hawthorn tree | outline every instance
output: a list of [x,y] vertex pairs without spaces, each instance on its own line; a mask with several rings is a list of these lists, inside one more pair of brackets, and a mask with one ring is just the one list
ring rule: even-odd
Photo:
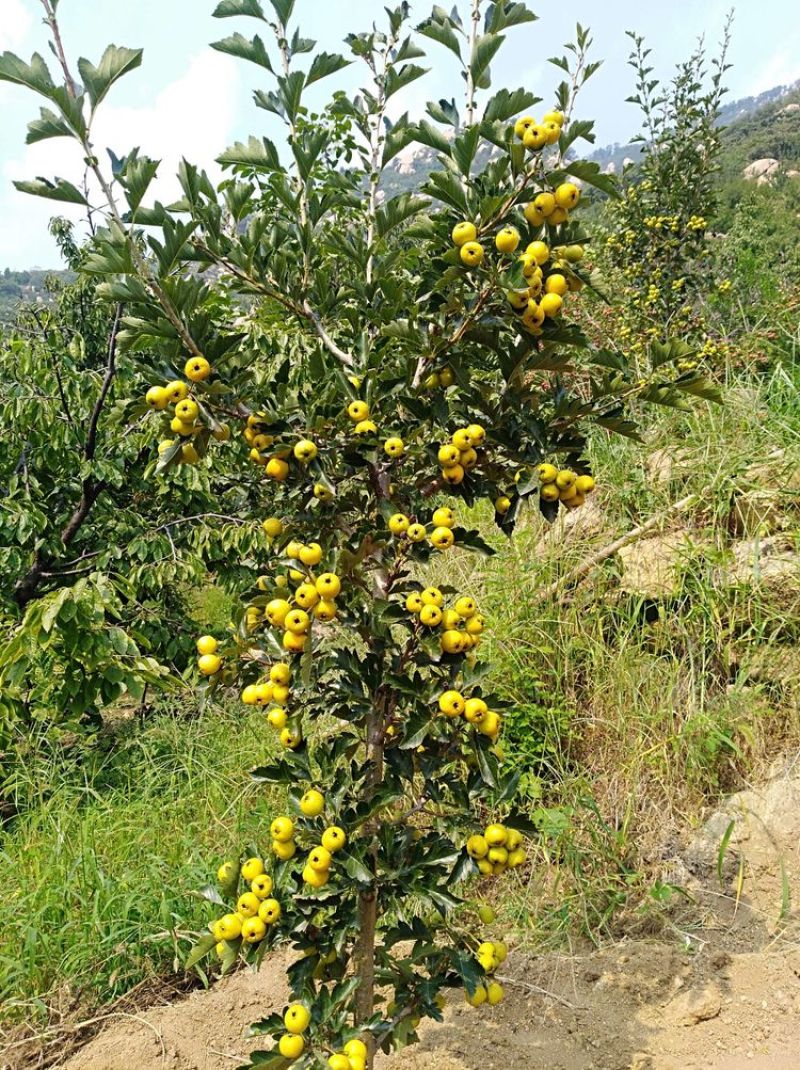
[[[293,0],[221,0],[215,15],[251,19],[258,33],[233,32],[213,46],[259,66],[265,81],[254,102],[284,124],[284,144],[254,136],[219,157],[229,176],[218,185],[188,161],[180,166],[181,199],[170,207],[147,199],[158,165],[134,149],[103,167],[92,140],[93,115],[114,82],[140,63],[141,53],[111,45],[97,65],[79,59],[80,83],[62,49],[52,0],[44,0],[62,75],[56,80],[41,58],[1,57],[0,77],[28,86],[49,102],[31,128],[33,137],[73,136],[83,148],[89,175],[85,190],[59,177],[17,183],[30,193],[85,205],[106,220],[91,241],[81,269],[95,278],[97,298],[121,307],[118,344],[141,368],[141,394],[129,410],[159,437],[157,470],[168,481],[194,465],[213,476],[222,450],[235,451],[245,479],[258,478],[263,559],[254,563],[232,635],[199,637],[198,664],[207,697],[236,686],[245,705],[261,706],[279,741],[274,762],[251,772],[258,782],[285,786],[290,813],[275,815],[268,842],[224,863],[206,897],[225,910],[188,957],[192,966],[216,949],[223,973],[240,958],[259,964],[268,950],[288,943],[298,954],[288,973],[294,1004],[254,1025],[273,1045],[252,1054],[252,1066],[371,1068],[376,1053],[414,1041],[421,1018],[441,1019],[443,989],[461,985],[475,1006],[503,997],[493,974],[506,955],[503,941],[476,937],[474,919],[491,926],[492,913],[472,898],[472,878],[492,879],[526,862],[523,837],[535,831],[512,807],[520,771],[505,767],[500,739],[504,707],[476,653],[485,624],[473,597],[447,583],[447,554],[492,550],[467,520],[466,507],[488,498],[499,530],[509,535],[529,504],[548,516],[579,506],[595,484],[583,456],[588,429],[635,434],[627,405],[649,386],[622,351],[591,346],[568,312],[593,286],[578,205],[582,182],[613,194],[613,182],[575,154],[576,142],[592,139],[592,124],[573,117],[576,94],[595,66],[586,60],[588,36],[580,26],[551,107],[524,89],[491,91],[490,70],[509,32],[527,32],[535,17],[524,3],[472,0],[410,28],[408,4],[386,9],[381,26],[346,38],[349,57],[322,52],[293,25]],[[423,44],[464,79],[464,99],[431,102],[423,119],[388,119],[395,96],[425,74]],[[413,141],[434,148],[439,167],[412,192],[384,199],[381,176],[393,158]],[[323,108],[307,109],[307,90],[350,64],[364,71],[364,89],[352,96],[337,90]],[[673,374],[668,358],[651,373],[663,398],[705,391],[701,375]]]

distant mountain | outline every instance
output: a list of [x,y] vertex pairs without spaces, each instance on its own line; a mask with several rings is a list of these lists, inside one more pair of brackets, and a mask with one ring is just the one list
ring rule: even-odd
[[13,271],[7,268],[0,272],[0,324],[13,322],[18,307],[22,304],[48,303],[51,298],[46,285],[47,279],[52,276],[64,279],[75,277],[70,272],[60,271],[48,271],[37,268],[20,271]]

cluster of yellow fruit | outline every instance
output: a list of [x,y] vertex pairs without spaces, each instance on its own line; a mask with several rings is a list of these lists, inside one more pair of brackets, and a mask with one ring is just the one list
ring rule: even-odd
[[388,528],[395,537],[408,539],[412,543],[420,543],[427,537],[432,545],[441,552],[452,546],[455,540],[453,529],[456,522],[455,515],[452,509],[448,507],[439,507],[433,513],[431,519],[433,529],[429,536],[426,526],[419,522],[412,522],[408,516],[402,513],[393,514],[388,521]]
[[556,110],[552,110],[543,115],[541,122],[528,115],[522,116],[516,120],[514,127],[515,136],[531,151],[539,151],[546,146],[552,145],[559,141],[565,118],[563,112]]
[[[265,871],[263,862],[260,858],[252,857],[241,866],[240,875],[250,888],[239,896],[235,912],[225,914],[210,924],[211,933],[217,941],[216,950],[221,959],[227,950],[226,942],[241,938],[244,943],[255,944],[263,940],[269,927],[275,924],[281,917],[281,904],[272,896],[273,886],[272,878]],[[218,869],[217,878],[223,886],[229,883],[236,871],[232,862],[226,862]]]
[[[292,598],[275,598],[270,600],[264,608],[264,617],[274,627],[284,629],[282,644],[286,652],[299,653],[305,649],[312,623],[311,612],[315,620],[326,623],[334,620],[337,614],[336,599],[341,591],[341,581],[335,573],[327,572],[314,577],[312,573],[291,569],[288,578],[297,584]],[[284,551],[290,559],[297,560],[309,568],[321,562],[323,552],[319,543],[306,545],[292,539]]]
[[480,874],[485,877],[501,875],[507,869],[513,869],[523,864],[527,858],[524,848],[524,839],[521,833],[498,823],[492,823],[486,827],[483,834],[472,835],[467,841],[466,846],[467,853],[476,863]]
[[[153,385],[146,391],[145,399],[150,408],[156,411],[166,411],[170,406],[174,406],[173,415],[169,425],[170,430],[181,438],[188,440],[202,430],[203,424],[198,422],[200,407],[197,401],[191,396],[188,384],[182,380],[175,380],[163,386]],[[202,357],[193,357],[187,361],[184,370],[186,377],[192,382],[200,382],[208,378],[212,370],[208,361]],[[193,443],[186,441],[182,446],[179,461],[186,463],[194,463],[200,458]],[[217,426],[212,432],[214,437],[223,441],[230,437],[229,429],[225,426]],[[160,456],[175,445],[177,439],[164,439],[159,443],[158,450]]]
[[354,425],[354,433],[358,435],[373,435],[377,433],[377,426],[370,417],[370,411],[367,403],[360,400],[355,400],[348,405],[347,410],[347,414]]
[[217,653],[219,643],[213,636],[207,635],[199,637],[196,643],[196,647],[198,654],[197,668],[204,676],[211,676],[218,672],[222,664],[222,659]]
[[[540,331],[546,319],[553,319],[561,313],[566,293],[579,290],[584,283],[572,270],[572,265],[582,259],[584,251],[581,245],[563,246],[551,249],[545,241],[533,240],[520,256],[526,288],[507,291],[507,299],[515,313],[520,314],[523,325],[532,332]],[[531,205],[547,197],[552,198],[553,194],[540,194]]]
[[457,485],[462,482],[466,473],[476,466],[479,459],[477,448],[484,444],[486,437],[486,430],[479,424],[475,423],[454,432],[449,443],[442,444],[438,451],[437,458],[440,465],[442,478],[448,485]]
[[[501,941],[492,942],[486,941],[480,944],[477,950],[476,959],[483,969],[488,979],[507,958],[508,950],[506,944]],[[465,994],[466,1002],[471,1006],[476,1008],[484,1005],[495,1006],[502,1001],[504,994],[503,986],[494,980],[489,983],[477,986],[472,996]]]
[[553,464],[543,463],[538,468],[540,486],[539,493],[542,500],[546,502],[561,502],[567,509],[574,509],[584,504],[586,497],[595,490],[595,481],[591,475],[580,475],[569,469],[560,470]]
[[431,390],[439,388],[445,389],[453,385],[455,381],[455,375],[451,366],[445,366],[437,371],[431,372],[422,383],[426,389]]
[[284,663],[279,663],[272,666],[269,671],[269,679],[245,686],[241,694],[241,701],[246,705],[266,706],[272,703],[274,704],[266,716],[268,723],[280,733],[281,743],[288,748],[298,745],[297,732],[288,725],[288,714],[286,708],[291,695],[290,687],[291,673],[290,667]]
[[490,710],[483,698],[477,697],[465,698],[461,692],[451,689],[439,696],[438,705],[440,712],[446,716],[454,719],[463,715],[466,721],[475,726],[478,731],[495,741],[499,735],[502,725],[501,717],[495,712]]
[[468,596],[459,597],[450,609],[444,608],[444,595],[438,588],[428,587],[423,590],[411,592],[407,597],[405,603],[406,609],[418,618],[421,624],[429,628],[441,628],[441,648],[444,653],[453,654],[463,654],[478,644],[485,625],[483,617],[478,613],[475,600]]
[[[278,1048],[280,1055],[293,1062],[305,1052],[306,1042],[303,1035],[311,1021],[311,1016],[304,1004],[297,1003],[289,1006],[285,1012],[283,1021],[286,1032],[279,1039]],[[362,1040],[355,1038],[346,1043],[341,1052],[330,1055],[326,1063],[331,1070],[365,1070],[368,1051],[366,1045]]]
[[[303,872],[303,878],[308,883],[321,888],[328,880],[330,866],[330,857],[346,845],[347,839],[345,831],[340,826],[330,825],[322,833],[320,846],[313,849],[311,853],[324,852],[314,861],[318,864],[322,861],[322,868],[318,869],[309,862]],[[295,824],[291,817],[283,815],[275,818],[270,827],[270,833],[272,838],[271,849],[278,861],[286,862],[293,858],[297,849],[295,838]],[[315,817],[323,812],[325,804],[324,796],[317,789],[309,789],[301,799],[300,808],[305,817]],[[325,877],[317,884],[317,876],[309,880],[307,874],[317,874]]]

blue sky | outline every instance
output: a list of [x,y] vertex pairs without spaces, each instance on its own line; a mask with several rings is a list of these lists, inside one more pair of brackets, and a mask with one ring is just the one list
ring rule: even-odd
[[[106,102],[96,130],[96,148],[110,147],[120,155],[133,145],[163,160],[159,196],[173,195],[170,177],[181,155],[207,166],[228,143],[252,133],[276,135],[267,114],[251,105],[251,91],[263,85],[260,69],[212,51],[207,43],[237,29],[252,36],[259,24],[249,19],[215,20],[210,16],[217,0],[61,0],[59,7],[67,53],[97,59],[107,42],[145,48],[144,65],[121,82]],[[638,130],[636,109],[624,101],[632,91],[633,72],[625,65],[630,45],[624,30],[635,29],[649,38],[657,73],[668,75],[672,64],[686,56],[700,33],[716,43],[730,5],[728,0],[673,0],[667,15],[663,4],[613,0],[582,0],[545,6],[528,1],[541,20],[512,31],[494,72],[495,86],[525,86],[549,101],[559,73],[545,61],[573,36],[576,20],[592,28],[596,56],[604,65],[586,89],[579,112],[596,120],[598,144],[626,140]],[[0,83],[0,267],[57,266],[57,256],[46,226],[55,205],[16,192],[11,179],[58,174],[76,180],[82,172],[79,154],[61,140],[25,147],[26,122],[38,114],[38,102],[23,89]],[[794,0],[763,0],[736,8],[729,76],[730,100],[800,78],[800,20]],[[346,32],[364,29],[383,14],[383,4],[374,0],[296,0],[296,19],[306,36],[314,36],[327,51],[336,51]],[[49,58],[39,0],[0,0],[0,50],[11,49],[28,58],[35,49]],[[427,40],[429,74],[407,90],[399,108],[421,114],[425,100],[459,92],[460,82],[450,61],[454,56]],[[413,4],[415,22],[429,14],[430,3]],[[343,74],[348,88],[358,84],[355,66]],[[334,78],[320,83],[321,91],[334,86]]]

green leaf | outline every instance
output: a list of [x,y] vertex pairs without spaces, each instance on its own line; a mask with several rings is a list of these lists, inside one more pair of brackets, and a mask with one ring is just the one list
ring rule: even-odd
[[651,367],[655,369],[666,363],[693,358],[698,351],[680,338],[671,338],[665,343],[653,340],[648,347],[648,353]]
[[417,32],[443,45],[449,49],[461,60],[462,59],[459,39],[449,22],[440,22],[432,19],[428,19],[417,27]]
[[541,98],[521,88],[511,91],[502,88],[488,101],[483,117],[485,122],[506,122],[511,118],[539,103]]
[[185,969],[189,970],[194,966],[214,948],[216,943],[215,937],[210,933],[201,937],[195,945],[185,961]]
[[262,7],[258,0],[220,0],[213,13],[213,17],[219,18],[230,17],[240,15],[258,18],[262,21],[266,21]]
[[492,3],[487,10],[485,24],[488,32],[497,32],[508,27],[536,21],[538,17],[528,9],[525,3],[517,2],[507,2],[507,0],[498,0],[498,2]]
[[86,206],[88,202],[82,193],[71,183],[63,179],[56,178],[54,182],[40,176],[33,180],[25,181],[14,181],[13,185],[20,191],[44,198],[67,203],[71,203]]
[[0,81],[7,81],[28,87],[38,93],[51,99],[56,88],[45,62],[40,54],[34,52],[30,64],[26,64],[23,60],[14,54],[8,51],[0,55]]
[[409,193],[403,193],[384,203],[376,214],[376,232],[379,237],[383,237],[408,219],[426,210],[431,205],[427,199],[416,197]]
[[284,1057],[277,1052],[269,1052],[258,1050],[250,1053],[250,1063],[246,1065],[253,1067],[258,1067],[262,1070],[285,1070],[292,1065],[292,1061]]
[[363,884],[371,884],[374,878],[370,872],[359,859],[352,855],[347,858],[345,865],[345,871],[352,879]]
[[618,182],[614,176],[602,172],[597,162],[581,160],[570,163],[563,168],[563,173],[577,178],[615,198],[621,198]]
[[141,66],[143,50],[109,45],[105,50],[97,67],[85,58],[78,58],[78,68],[93,109],[97,107],[107,94],[113,84],[127,73]]
[[306,77],[306,86],[339,71],[350,65],[350,61],[338,54],[322,52],[314,57]]
[[238,166],[251,167],[257,170],[278,171],[283,171],[275,144],[265,137],[260,139],[251,135],[247,143],[237,142],[226,150],[216,160],[223,166]]
[[32,144],[46,139],[65,136],[74,137],[73,129],[61,116],[43,106],[40,110],[40,118],[32,121],[28,124],[28,133],[26,137],[26,144]]
[[295,0],[270,0],[271,4],[284,28],[289,21],[294,8],[294,4]]
[[450,125],[457,128],[459,124],[459,113],[454,100],[449,101],[445,99],[441,99],[437,102],[429,101],[425,107],[427,112],[435,121]]
[[450,143],[446,137],[432,126],[425,119],[413,126],[413,139],[421,143],[429,146],[442,153],[446,156],[450,156]]
[[474,83],[479,86],[486,83],[483,76],[487,73],[490,63],[506,39],[500,34],[484,34],[475,41],[470,62],[470,69]]
[[273,68],[265,46],[261,38],[256,34],[251,40],[238,32],[218,41],[212,42],[211,47],[215,50],[241,58],[254,63],[271,72]]
[[395,94],[427,73],[428,69],[411,63],[398,67],[391,67],[386,77],[385,90],[386,100]]

